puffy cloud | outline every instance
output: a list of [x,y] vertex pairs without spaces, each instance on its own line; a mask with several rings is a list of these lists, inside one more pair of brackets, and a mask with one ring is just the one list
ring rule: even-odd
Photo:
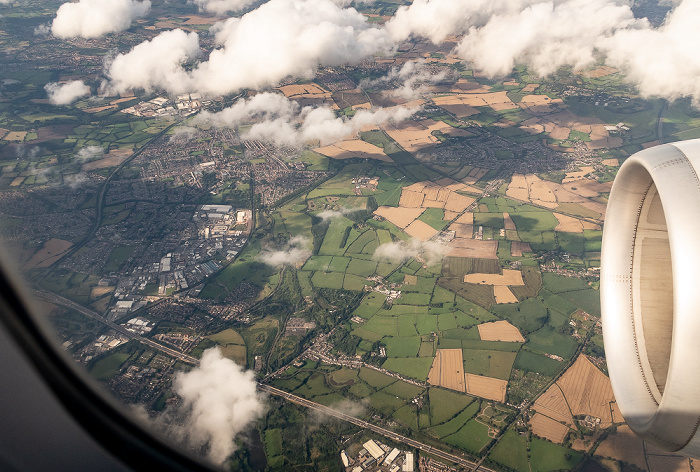
[[68,186],[72,189],[77,189],[81,187],[85,184],[91,181],[85,172],[81,172],[76,174],[64,175],[63,179],[63,183]]
[[112,94],[125,92],[132,89],[142,88],[149,91],[155,88],[167,90],[172,93],[179,93],[196,89],[181,64],[193,60],[199,53],[199,39],[197,33],[188,33],[180,29],[176,29],[161,33],[150,41],[146,41],[136,46],[128,53],[117,55],[109,65],[106,72],[110,80],[107,88]]
[[197,6],[200,11],[204,11],[218,15],[222,15],[228,12],[238,12],[243,10],[257,1],[258,0],[193,0],[193,3]]
[[67,82],[64,84],[54,82],[46,84],[44,88],[47,93],[49,101],[53,104],[58,105],[67,105],[72,103],[80,97],[90,94],[90,87],[86,85],[83,81],[76,80]]
[[[352,8],[340,8],[331,0],[272,0],[239,18],[231,18],[213,28],[215,40],[220,47],[212,51],[207,59],[190,71],[186,71],[181,67],[182,61],[195,57],[192,47],[196,42],[196,33],[190,39],[182,32],[169,31],[137,46],[130,52],[118,55],[110,67],[107,74],[117,90],[140,88],[148,89],[161,88],[174,94],[189,89],[208,94],[226,94],[245,88],[262,88],[275,85],[288,75],[311,78],[319,65],[338,65],[357,61],[377,52],[388,50],[393,44],[383,29],[369,26],[364,16]],[[186,54],[170,52],[171,48]],[[144,56],[156,61],[143,61]]]
[[222,464],[235,450],[234,438],[252,422],[261,416],[265,410],[263,398],[256,390],[256,383],[252,371],[246,371],[234,362],[223,357],[217,347],[204,351],[199,366],[191,371],[176,374],[173,380],[173,388],[182,401],[178,413],[185,416],[185,420],[175,433],[184,436],[185,440],[195,447],[207,446],[209,458],[215,463]]
[[458,55],[489,76],[506,75],[511,72],[516,62],[527,64],[539,74],[545,76],[554,72],[561,66],[568,65],[579,69],[595,62],[594,49],[597,41],[614,33],[617,29],[633,27],[641,22],[634,19],[632,12],[628,6],[615,4],[607,0],[569,0],[563,3],[544,2],[529,6],[519,11],[495,15],[482,27],[471,27],[457,47]]
[[181,126],[174,129],[172,134],[170,138],[170,142],[185,142],[191,140],[197,133],[197,129],[193,127],[187,126]]
[[96,157],[104,155],[104,149],[100,146],[86,146],[88,147],[81,148],[76,155],[76,158],[81,162],[87,161]]
[[278,268],[287,265],[293,266],[306,260],[312,254],[308,248],[310,243],[307,237],[299,236],[295,236],[279,249],[268,247],[263,249],[258,256],[258,260],[273,267]]
[[316,216],[321,218],[324,221],[328,221],[332,219],[342,217],[346,215],[354,213],[363,209],[359,208],[348,208],[342,207],[338,210],[324,210],[316,214]]
[[418,110],[398,107],[388,109],[360,110],[351,118],[337,117],[334,111],[326,107],[305,107],[301,110],[297,103],[275,93],[264,92],[249,99],[241,99],[232,106],[217,113],[202,113],[197,120],[209,122],[217,126],[236,127],[242,123],[255,122],[243,135],[243,139],[257,139],[271,142],[281,146],[298,146],[309,141],[318,141],[323,145],[340,141],[358,132],[365,127],[371,125],[378,125],[389,122],[400,122],[414,114]]
[[36,36],[44,36],[48,35],[51,31],[51,27],[50,24],[46,23],[45,24],[41,24],[35,27],[33,33]]
[[409,242],[403,241],[397,241],[380,245],[375,251],[373,255],[373,259],[381,261],[388,261],[396,263],[402,262],[411,258],[421,259],[427,263],[432,264],[441,260],[447,250],[447,245],[432,241],[423,242],[413,237]]
[[697,1],[685,0],[668,15],[663,25],[656,30],[645,24],[640,28],[620,30],[610,37],[600,39],[596,45],[607,54],[607,64],[623,69],[628,79],[637,85],[641,93],[646,96],[656,96],[674,99],[683,96],[691,96],[696,103],[700,103],[700,58],[697,53],[697,46],[700,42],[700,30],[697,26],[700,21],[700,5]]
[[449,36],[464,32],[471,26],[482,24],[494,13],[500,11],[506,11],[512,8],[516,8],[524,2],[523,0],[414,0],[411,5],[399,7],[393,18],[386,23],[386,28],[394,42],[403,41],[412,37],[422,37],[427,38],[436,44],[441,43]]
[[133,19],[144,16],[150,11],[151,4],[149,0],[139,2],[132,0],[80,0],[76,3],[71,2],[65,3],[59,7],[56,17],[53,21],[51,31],[56,37],[63,38],[79,37],[88,38],[95,38],[108,33],[124,31],[129,28]]
[[412,61],[406,63],[400,68],[395,67],[391,69],[387,75],[374,80],[363,80],[360,84],[360,88],[368,88],[372,87],[385,86],[389,84],[396,84],[400,86],[387,93],[391,96],[410,100],[416,98],[429,92],[428,85],[441,82],[447,75],[446,70],[433,74],[428,66],[426,66],[424,61]]

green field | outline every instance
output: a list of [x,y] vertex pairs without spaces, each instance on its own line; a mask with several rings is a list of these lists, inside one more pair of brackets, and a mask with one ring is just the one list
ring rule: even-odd
[[488,435],[489,428],[486,425],[476,421],[476,419],[472,419],[465,424],[458,432],[443,438],[443,441],[454,446],[476,453],[477,453],[492,440]]
[[557,361],[553,359],[523,349],[518,354],[514,363],[514,368],[531,372],[537,372],[550,377],[556,376],[564,367],[565,363]]
[[431,430],[435,435],[441,438],[454,434],[458,431],[471,419],[478,413],[481,404],[480,401],[475,401],[457,415],[450,420],[437,426],[432,427]]
[[397,381],[396,379],[380,372],[362,366],[359,373],[359,377],[365,382],[372,387],[377,389],[381,389]]
[[407,357],[409,358],[389,358],[384,362],[383,367],[389,370],[408,377],[423,381],[427,379],[429,371],[432,365],[433,359],[429,358]]
[[387,349],[387,357],[391,358],[412,357],[417,356],[421,341],[420,337],[416,336],[412,337],[406,337],[396,338],[392,337],[384,338],[383,341],[386,345]]
[[436,387],[430,387],[429,391],[430,411],[430,421],[432,425],[437,425],[445,422],[451,419],[461,411],[463,411],[470,403],[474,401],[474,398],[468,395]]
[[537,438],[532,438],[530,445],[531,451],[530,463],[533,472],[545,472],[557,470],[573,470],[583,457],[583,454],[553,443]]
[[109,380],[119,373],[119,369],[121,366],[130,356],[126,353],[116,352],[98,361],[90,368],[90,374],[95,378],[99,380],[105,381]]
[[510,428],[504,435],[496,446],[491,451],[489,458],[494,461],[519,472],[529,472],[528,456],[526,448],[527,444],[526,438],[520,435],[515,431]]

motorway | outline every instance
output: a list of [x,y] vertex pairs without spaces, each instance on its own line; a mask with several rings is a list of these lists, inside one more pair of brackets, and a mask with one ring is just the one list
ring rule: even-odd
[[[409,438],[320,404],[311,401],[265,384],[258,383],[258,389],[269,394],[281,397],[289,401],[356,425],[374,432],[395,441],[420,450],[442,459],[477,472],[495,472],[490,469],[456,455],[449,453]],[[122,326],[107,320],[95,312],[70,300],[53,293],[35,290],[34,292],[38,298],[46,301],[73,309],[92,319],[96,320],[126,336],[192,365],[199,365],[199,360],[176,350],[162,345],[130,331]]]
[[493,470],[480,465],[475,469],[477,464],[473,462],[456,455],[448,453],[412,439],[405,437],[394,432],[380,427],[346,414],[323,405],[319,404],[267,385],[259,384],[259,389],[270,394],[282,397],[289,401],[340,419],[372,431],[388,438],[392,440],[423,451],[434,456],[466,468],[480,472],[494,472]]
[[142,343],[167,354],[179,360],[192,365],[198,365],[199,360],[183,353],[177,350],[166,346],[132,332],[122,326],[107,320],[102,316],[95,312],[77,303],[53,293],[35,290],[34,291],[38,298],[56,304],[73,309],[88,317],[93,319],[132,339],[136,340]]

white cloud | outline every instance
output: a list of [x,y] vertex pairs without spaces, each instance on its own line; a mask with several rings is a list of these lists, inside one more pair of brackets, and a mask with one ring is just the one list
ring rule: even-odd
[[328,221],[332,219],[341,217],[362,210],[359,208],[342,208],[339,210],[324,210],[316,214],[316,216],[321,218],[324,221]]
[[441,261],[447,250],[447,245],[432,241],[423,242],[413,237],[409,242],[403,241],[397,241],[380,245],[375,251],[373,255],[373,259],[381,261],[388,261],[396,263],[402,262],[411,258],[416,258],[421,259],[427,263],[432,264]]
[[199,366],[191,371],[176,374],[173,380],[173,388],[182,401],[181,410],[187,415],[184,423],[179,429],[189,443],[196,447],[206,446],[209,458],[216,464],[222,464],[235,450],[234,438],[265,412],[263,397],[257,391],[253,372],[245,370],[234,362],[223,357],[217,347],[204,351]]
[[[192,59],[195,53],[188,46],[195,43],[197,37],[185,40],[184,33],[164,32],[149,42],[144,42],[128,53],[118,55],[107,71],[115,90],[161,88],[174,94],[189,89],[208,94],[226,94],[245,88],[262,88],[275,85],[288,75],[311,78],[319,65],[338,65],[355,62],[377,52],[387,50],[393,45],[383,29],[369,26],[364,16],[352,8],[340,8],[331,0],[271,0],[240,18],[231,18],[213,28],[215,40],[220,47],[212,51],[207,59],[190,71],[186,71],[180,66],[184,59]],[[186,51],[186,55],[170,53],[171,48]],[[142,57],[157,59],[157,64],[141,61]],[[131,60],[134,55],[140,60]],[[158,39],[167,35],[167,39]],[[165,73],[154,73],[161,70]]]
[[150,41],[146,41],[134,47],[129,53],[117,55],[109,65],[106,72],[111,82],[106,86],[110,94],[121,93],[133,89],[143,88],[148,91],[155,89],[164,89],[172,93],[179,93],[194,90],[193,85],[186,71],[182,68],[182,64],[196,58],[199,53],[199,39],[197,33],[188,33],[182,30],[176,29],[161,33]]
[[96,157],[104,155],[104,149],[100,146],[86,146],[88,147],[81,148],[76,155],[76,158],[81,162],[87,161]]
[[83,186],[85,183],[89,182],[89,178],[85,172],[81,172],[76,174],[64,175],[63,183],[68,186],[72,189],[76,189]]
[[259,0],[193,0],[193,3],[198,7],[199,11],[204,11],[209,13],[213,13],[217,15],[222,15],[228,12],[238,12],[243,10],[254,3]]
[[178,141],[183,142],[191,140],[197,133],[197,129],[193,127],[187,126],[181,126],[174,129],[172,134],[170,138],[170,142],[176,142]]
[[612,34],[616,29],[632,27],[638,23],[628,6],[614,4],[607,0],[569,0],[563,3],[544,2],[529,6],[519,11],[495,15],[482,27],[471,27],[456,49],[459,56],[490,76],[503,76],[509,74],[516,63],[526,63],[539,75],[547,76],[566,64],[578,69],[595,63],[594,49],[597,41]]
[[209,122],[217,126],[236,127],[243,123],[255,122],[243,135],[243,139],[257,139],[271,142],[281,146],[299,146],[309,141],[318,141],[323,145],[334,143],[354,135],[366,126],[402,121],[414,114],[418,110],[399,107],[386,109],[360,110],[351,118],[337,117],[334,111],[326,107],[305,107],[300,109],[297,103],[275,93],[265,92],[248,99],[241,99],[232,106],[217,113],[203,113],[198,117],[199,121]]
[[655,30],[647,24],[635,29],[620,30],[610,37],[600,39],[596,45],[607,54],[607,64],[621,68],[626,74],[628,79],[637,85],[641,93],[646,96],[656,96],[674,99],[683,96],[691,96],[696,103],[700,103],[700,57],[697,51],[697,46],[700,42],[700,5],[697,1],[685,0],[672,11],[662,26]]
[[75,80],[62,84],[53,82],[46,84],[44,88],[47,93],[49,101],[53,104],[58,105],[67,105],[72,103],[80,97],[90,94],[90,87],[86,85],[83,81]]
[[108,33],[124,31],[130,27],[132,20],[146,15],[150,10],[151,4],[149,0],[139,2],[132,0],[80,0],[76,2],[65,3],[59,7],[56,17],[53,21],[51,31],[56,37],[63,38],[79,37],[90,38],[95,38]]
[[280,248],[267,247],[262,249],[258,256],[258,260],[273,267],[278,268],[287,265],[293,266],[306,260],[312,254],[308,248],[310,244],[308,238],[301,236],[295,236]]
[[51,27],[49,23],[44,23],[46,24],[41,24],[35,27],[33,32],[35,36],[45,36],[51,33]]
[[438,83],[446,78],[446,71],[442,71],[437,73],[432,73],[430,68],[422,60],[406,62],[401,68],[395,67],[391,69],[387,75],[373,80],[365,79],[360,84],[360,88],[382,87],[390,84],[394,84],[399,86],[388,92],[390,96],[411,100],[426,94],[430,91],[428,85]]

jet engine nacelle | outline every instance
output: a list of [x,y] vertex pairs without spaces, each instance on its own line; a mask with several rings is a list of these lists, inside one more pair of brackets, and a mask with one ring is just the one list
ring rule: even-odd
[[700,458],[700,316],[700,139],[654,147],[634,154],[620,168],[610,194],[603,235],[601,263],[601,299],[604,342],[611,382],[620,411],[633,431],[646,440],[667,450]]

